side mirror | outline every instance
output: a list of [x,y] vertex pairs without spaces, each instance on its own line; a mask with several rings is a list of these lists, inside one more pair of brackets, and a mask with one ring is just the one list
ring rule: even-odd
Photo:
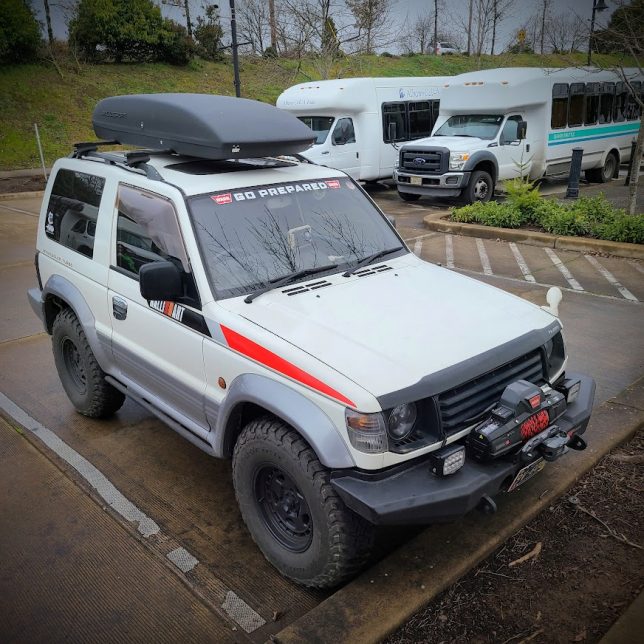
[[388,125],[388,138],[389,142],[393,142],[396,140],[397,130],[397,124],[394,122],[390,121]]
[[174,264],[168,261],[161,261],[159,262],[151,262],[141,266],[139,273],[139,278],[140,292],[143,298],[147,300],[176,301],[183,296],[182,277],[180,269]]
[[517,127],[517,139],[519,140],[523,140],[526,138],[527,130],[527,122],[522,120],[518,122]]

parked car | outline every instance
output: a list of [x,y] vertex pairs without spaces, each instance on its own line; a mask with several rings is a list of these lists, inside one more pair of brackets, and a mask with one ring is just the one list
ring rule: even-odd
[[459,54],[461,53],[461,49],[452,43],[447,41],[439,42],[434,46],[434,51],[436,55],[444,55]]

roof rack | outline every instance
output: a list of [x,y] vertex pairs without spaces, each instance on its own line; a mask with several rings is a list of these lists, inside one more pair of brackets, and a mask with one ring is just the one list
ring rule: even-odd
[[144,172],[147,178],[158,181],[163,181],[163,178],[155,168],[146,164],[150,159],[151,155],[160,154],[169,154],[168,150],[139,150],[127,151],[122,154],[117,154],[106,152],[98,152],[98,146],[119,145],[119,142],[114,140],[103,140],[94,142],[80,142],[74,144],[74,151],[71,153],[70,158],[80,159],[81,158],[93,158],[100,159],[112,165],[117,165],[126,169]]

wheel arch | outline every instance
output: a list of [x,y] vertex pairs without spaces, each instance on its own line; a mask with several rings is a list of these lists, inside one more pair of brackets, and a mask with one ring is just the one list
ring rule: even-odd
[[479,170],[488,172],[496,185],[499,173],[497,160],[493,153],[488,150],[476,151],[469,159],[464,167],[464,171],[471,172]]
[[232,454],[236,441],[244,426],[256,417],[263,415],[271,415],[293,428],[311,445],[323,465],[330,468],[341,468],[354,467],[355,463],[346,444],[331,420],[318,406],[305,396],[284,384],[258,374],[243,374],[234,379],[218,412],[214,437],[213,449],[216,455],[229,458]]

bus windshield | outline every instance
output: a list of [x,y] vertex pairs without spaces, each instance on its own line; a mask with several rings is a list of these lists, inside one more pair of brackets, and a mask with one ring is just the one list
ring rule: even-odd
[[482,139],[490,140],[495,138],[503,121],[503,115],[467,114],[469,115],[458,115],[452,116],[436,130],[433,136],[451,136],[474,137]]
[[320,116],[300,116],[297,118],[310,128],[316,136],[316,140],[314,141],[314,145],[319,145],[324,143],[326,139],[334,121],[334,117]]

